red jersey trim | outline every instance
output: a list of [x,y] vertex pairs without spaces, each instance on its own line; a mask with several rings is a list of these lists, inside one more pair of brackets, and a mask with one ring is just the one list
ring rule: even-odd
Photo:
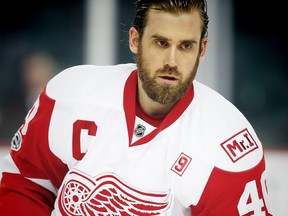
[[[62,162],[50,149],[49,140],[49,129],[51,118],[55,104],[55,100],[52,99],[46,95],[46,89],[44,89],[39,98],[39,106],[33,119],[28,123],[28,129],[26,134],[22,134],[23,125],[21,126],[20,131],[22,135],[22,140],[23,140],[21,149],[18,151],[12,151],[11,155],[15,163],[23,176],[30,178],[50,179],[55,187],[59,188],[64,177],[68,169],[67,165]],[[31,113],[30,111],[25,119],[24,124]],[[31,110],[35,108],[32,106]]]
[[[191,206],[192,215],[211,215],[212,210],[214,215],[228,216],[235,215],[260,215],[256,213],[261,212],[261,215],[272,216],[272,213],[269,213],[270,203],[265,194],[268,193],[266,184],[265,169],[265,161],[263,156],[260,162],[256,166],[241,172],[231,172],[215,167],[211,173],[209,179],[198,203]],[[241,214],[239,211],[239,207],[242,212]],[[213,206],[213,209],[209,208]]]

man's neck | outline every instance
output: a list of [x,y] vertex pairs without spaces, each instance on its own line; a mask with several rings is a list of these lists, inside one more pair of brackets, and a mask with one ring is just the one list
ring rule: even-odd
[[138,77],[138,87],[137,98],[144,112],[150,115],[157,116],[161,115],[165,115],[171,110],[174,105],[175,104],[166,104],[164,105],[154,101],[150,98],[148,96],[142,87],[142,84]]

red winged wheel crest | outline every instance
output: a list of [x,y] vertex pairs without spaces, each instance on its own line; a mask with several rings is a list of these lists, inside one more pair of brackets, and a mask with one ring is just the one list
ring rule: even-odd
[[69,179],[62,188],[58,202],[60,211],[62,215],[77,216],[97,215],[100,216],[129,216],[133,215],[142,216],[150,216],[159,215],[169,208],[169,203],[171,200],[169,193],[165,194],[159,194],[140,191],[126,184],[113,174],[106,174],[99,176],[95,179],[90,178],[87,176],[78,172],[73,171],[69,173]]

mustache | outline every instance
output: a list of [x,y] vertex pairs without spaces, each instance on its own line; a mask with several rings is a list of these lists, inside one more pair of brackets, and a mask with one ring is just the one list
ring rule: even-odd
[[164,65],[162,69],[157,70],[157,73],[160,74],[170,74],[177,75],[177,76],[181,74],[179,72],[177,66],[172,67],[167,64],[165,65]]

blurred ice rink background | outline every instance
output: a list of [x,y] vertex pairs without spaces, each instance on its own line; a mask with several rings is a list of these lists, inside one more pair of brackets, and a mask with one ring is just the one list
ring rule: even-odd
[[[82,64],[109,64],[124,63],[134,61],[128,46],[128,30],[133,21],[134,7],[132,0],[46,0],[39,1],[33,0],[11,0],[1,6],[3,11],[0,15],[0,150],[0,160],[7,152],[10,144],[10,140],[23,121],[34,95],[29,92],[38,92],[41,87],[50,77],[49,73],[57,73],[67,67]],[[219,92],[234,103],[252,123],[266,151],[268,172],[268,180],[275,216],[288,216],[288,211],[288,102],[288,91],[286,90],[288,82],[287,64],[287,35],[285,31],[286,22],[285,7],[278,4],[268,3],[261,1],[223,0],[207,0],[210,19],[209,30],[209,43],[207,53],[196,78]],[[27,58],[40,53],[48,59],[38,61],[27,61]],[[28,73],[32,78],[28,80]]]

